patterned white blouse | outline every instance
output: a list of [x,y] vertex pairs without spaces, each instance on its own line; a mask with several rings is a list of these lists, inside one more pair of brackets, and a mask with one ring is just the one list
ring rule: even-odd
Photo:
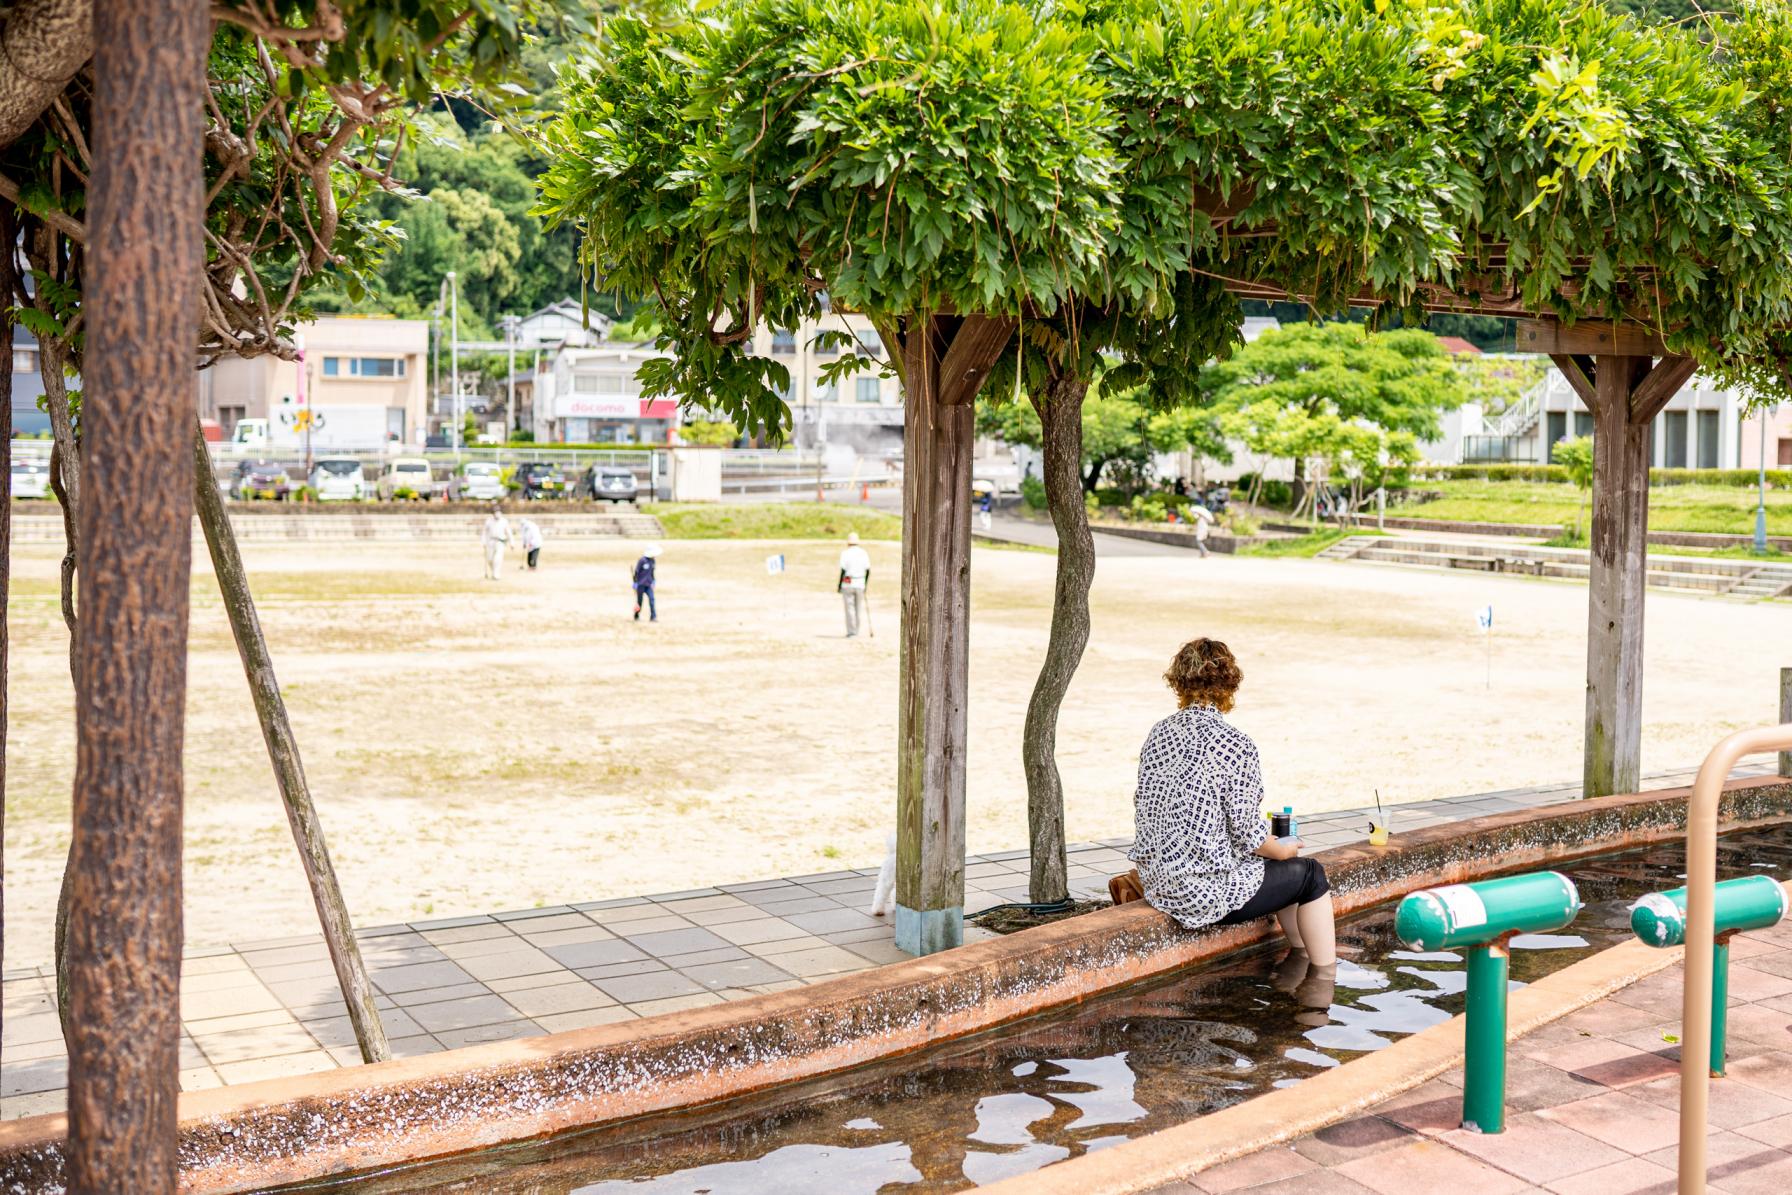
[[1199,704],[1181,710],[1155,725],[1142,747],[1135,801],[1135,842],[1129,855],[1138,868],[1148,902],[1190,929],[1210,925],[1248,902],[1264,881],[1264,860],[1252,853],[1268,839],[1258,750],[1249,737],[1229,724],[1214,707]]

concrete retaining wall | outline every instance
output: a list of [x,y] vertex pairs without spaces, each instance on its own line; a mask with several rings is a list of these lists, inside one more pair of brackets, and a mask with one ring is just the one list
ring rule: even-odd
[[[1092,997],[1215,957],[1266,936],[1264,924],[1190,933],[1140,902],[806,987],[632,1022],[317,1074],[186,1094],[179,1099],[183,1191],[193,1194],[245,1191],[413,1163],[727,1099],[905,1054]],[[1387,902],[1413,889],[1679,837],[1684,831],[1686,788],[1510,813],[1414,831],[1387,848],[1344,847],[1322,852],[1341,915]],[[0,1124],[0,1190],[58,1190],[64,1179],[65,1116],[52,1114]],[[1792,821],[1792,783],[1769,777],[1727,785],[1720,817],[1725,828]]]

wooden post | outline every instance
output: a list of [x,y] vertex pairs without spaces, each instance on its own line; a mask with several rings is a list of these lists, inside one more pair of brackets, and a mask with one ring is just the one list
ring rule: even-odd
[[79,593],[81,619],[69,922],[70,984],[68,1188],[77,1195],[124,1192],[165,1195],[176,1190],[180,954],[182,942],[182,765],[192,519],[193,345],[198,314],[203,222],[202,140],[210,14],[204,0],[97,0],[94,16],[95,45],[86,363],[82,464],[89,485],[80,500]]
[[198,421],[193,424],[193,477],[196,508],[290,826],[301,858],[326,943],[364,1063],[388,1060],[391,1056],[372,986],[355,938],[352,921],[328,852],[321,823],[311,796],[294,735],[231,526],[213,471],[209,450]]
[[[1782,667],[1780,671],[1780,725],[1792,723],[1792,668]],[[1778,774],[1782,777],[1792,777],[1792,751],[1780,751],[1778,755]]]
[[[1590,549],[1587,680],[1583,796],[1594,797],[1637,791],[1640,780],[1640,746],[1649,461],[1648,425],[1694,371],[1688,358],[1665,357],[1655,366],[1647,356],[1602,354],[1592,357],[1591,406],[1595,422],[1593,504]],[[1585,397],[1587,358],[1556,358],[1572,382]]]
[[901,341],[905,399],[904,511],[899,729],[896,945],[914,955],[930,953],[962,943],[971,507],[974,396],[1013,332],[1013,320],[936,315],[912,320]]

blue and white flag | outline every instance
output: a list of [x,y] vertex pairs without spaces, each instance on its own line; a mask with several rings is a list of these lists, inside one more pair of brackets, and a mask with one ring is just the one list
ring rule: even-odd
[[1493,608],[1491,604],[1487,604],[1476,611],[1477,624],[1480,629],[1491,630],[1493,623]]
[[778,575],[785,573],[785,558],[783,554],[776,554],[766,558],[765,565],[768,575]]

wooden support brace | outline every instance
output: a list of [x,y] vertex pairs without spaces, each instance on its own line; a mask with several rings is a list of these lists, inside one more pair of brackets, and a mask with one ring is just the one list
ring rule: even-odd
[[1691,357],[1663,357],[1636,386],[1631,395],[1629,405],[1631,423],[1646,427],[1696,372],[1696,363]]
[[1596,401],[1596,390],[1593,378],[1594,371],[1590,358],[1577,354],[1551,353],[1550,359],[1565,378],[1585,406],[1591,411]]
[[897,818],[896,945],[915,955],[960,945],[963,933],[971,483],[975,393],[1012,336],[1014,321],[980,316],[935,315],[911,320],[901,339],[905,400],[904,508]]

